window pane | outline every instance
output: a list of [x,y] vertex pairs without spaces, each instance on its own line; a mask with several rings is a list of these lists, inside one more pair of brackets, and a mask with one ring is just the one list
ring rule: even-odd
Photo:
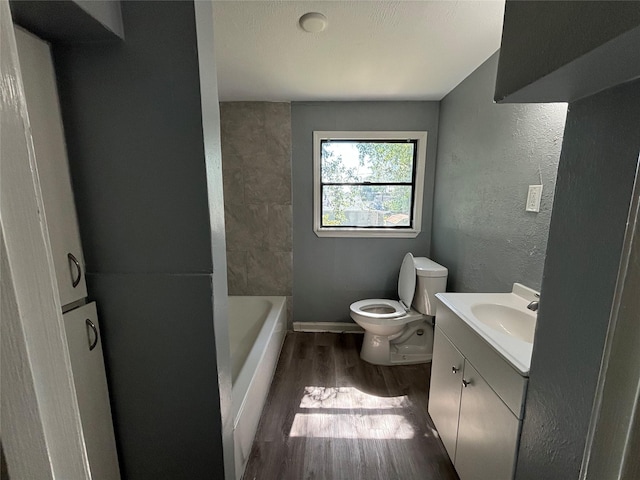
[[376,142],[354,141],[321,141],[322,183],[342,183],[375,182],[383,183],[398,182],[412,183],[415,144],[411,142]]
[[358,186],[344,185],[340,186],[322,186],[322,227],[338,226],[361,227],[410,227],[411,213],[411,186],[368,185]]

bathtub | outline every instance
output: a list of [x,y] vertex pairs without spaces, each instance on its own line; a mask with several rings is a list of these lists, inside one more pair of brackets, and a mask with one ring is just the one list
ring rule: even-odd
[[234,450],[236,478],[241,479],[250,453],[260,417],[271,384],[286,331],[286,297],[270,296],[229,296],[229,329],[232,375],[232,403],[234,419]]

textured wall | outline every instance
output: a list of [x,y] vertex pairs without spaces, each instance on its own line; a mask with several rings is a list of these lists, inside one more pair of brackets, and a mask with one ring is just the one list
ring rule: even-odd
[[186,2],[122,2],[122,15],[128,40],[111,45],[53,46],[72,178],[87,269],[88,291],[98,305],[122,477],[128,480],[222,478],[223,469],[220,400],[213,319],[213,267],[211,238],[220,236],[208,210],[207,169],[220,169],[214,164],[205,165],[199,68],[194,3]]
[[20,0],[10,0],[13,21],[43,39],[53,43],[92,43],[118,41],[124,37],[120,2],[116,0],[59,0],[55,1],[41,0],[24,1]]
[[290,297],[292,292],[292,216],[291,193],[291,106],[287,103],[251,102],[222,102],[221,110],[222,149],[229,295],[285,295]]
[[637,53],[640,36],[640,4],[636,1],[535,1],[507,0],[505,10],[499,70],[495,91],[495,98],[500,101],[506,97],[508,102],[536,102],[573,101],[640,76],[640,57]]
[[541,300],[532,358],[526,408],[517,468],[516,480],[560,479],[573,480],[578,478],[613,298],[640,147],[640,81],[635,81],[570,104],[558,173],[557,189],[550,229]]
[[[397,298],[397,277],[403,257],[408,251],[418,256],[428,256],[430,250],[432,202],[435,160],[438,134],[439,102],[325,102],[311,103],[297,102],[292,105],[293,158],[294,258],[293,320],[297,322],[352,322],[349,315],[349,305],[355,301],[368,298]],[[313,231],[313,163],[312,158],[313,142],[312,135],[314,130],[415,130],[428,132],[422,225],[422,233],[415,238],[318,238]]]
[[[433,221],[432,251],[433,259],[449,268],[449,290],[464,292],[490,292],[509,291],[514,282],[520,282],[535,289],[540,289],[559,156],[566,113],[566,105],[495,105],[492,100],[498,57],[496,53],[441,101],[439,139]],[[540,213],[525,212],[525,203],[529,184],[544,184]]]

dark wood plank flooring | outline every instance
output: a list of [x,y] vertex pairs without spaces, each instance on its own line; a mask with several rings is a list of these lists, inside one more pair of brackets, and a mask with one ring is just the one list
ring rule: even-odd
[[430,364],[384,367],[371,365],[358,358],[363,336],[353,334],[306,333],[294,332],[287,335],[244,476],[244,480],[352,480],[367,479],[414,480],[458,480],[457,476],[427,412]]

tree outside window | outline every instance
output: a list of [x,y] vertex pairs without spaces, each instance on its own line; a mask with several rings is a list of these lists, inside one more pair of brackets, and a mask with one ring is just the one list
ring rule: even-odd
[[314,132],[314,231],[320,237],[329,236],[414,237],[420,232],[427,132]]

